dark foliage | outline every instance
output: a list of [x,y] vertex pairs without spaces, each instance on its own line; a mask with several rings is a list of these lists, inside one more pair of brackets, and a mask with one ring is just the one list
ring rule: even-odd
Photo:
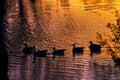
[[97,33],[97,37],[99,41],[99,42],[102,46],[106,47],[107,51],[112,57],[112,58],[115,63],[115,65],[120,65],[120,55],[119,57],[120,51],[120,17],[118,11],[116,11],[116,18],[117,18],[115,23],[108,23],[106,26],[110,31],[111,34],[109,35],[110,34],[105,34],[108,36],[104,37],[102,37],[104,36],[99,33]]

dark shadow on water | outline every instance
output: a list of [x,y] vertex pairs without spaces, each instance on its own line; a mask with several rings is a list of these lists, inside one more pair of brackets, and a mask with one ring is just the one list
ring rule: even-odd
[[84,54],[83,52],[77,52],[72,54],[75,54],[72,56],[80,56]]
[[55,47],[51,48],[53,49],[52,55],[54,56],[52,57],[53,59],[54,60],[56,56],[64,56],[64,53],[65,49],[56,49]]
[[93,52],[93,54],[98,55],[102,54],[100,53],[102,52]]

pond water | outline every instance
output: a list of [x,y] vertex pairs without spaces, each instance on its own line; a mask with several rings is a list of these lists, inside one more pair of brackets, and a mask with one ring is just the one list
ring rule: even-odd
[[[106,24],[109,22],[113,23],[116,20],[115,13],[116,10],[120,11],[120,1],[118,0],[64,0],[9,0],[8,4],[8,8],[6,16],[6,41],[8,49],[9,57],[9,68],[8,75],[10,79],[11,80],[119,80],[120,78],[120,71],[118,67],[116,69],[110,55],[109,56],[103,47],[101,54],[94,55],[92,59],[90,57],[90,52],[88,48],[89,42],[90,41],[94,41],[92,42],[97,43],[96,35],[96,31],[102,33],[100,34],[109,33],[109,30],[105,28]],[[26,58],[21,58],[23,46],[23,42],[27,41],[29,47],[30,46],[36,45],[36,50],[47,50],[49,54],[50,53],[52,52],[52,47],[56,47],[56,49],[65,49],[65,55],[63,56],[57,56],[54,61],[52,58],[52,55],[49,55],[45,58],[37,58],[35,63],[32,63],[33,59],[33,56],[31,55]],[[76,55],[75,59],[72,56],[72,44],[76,44],[76,46],[80,47],[84,47],[84,54],[80,55]]]

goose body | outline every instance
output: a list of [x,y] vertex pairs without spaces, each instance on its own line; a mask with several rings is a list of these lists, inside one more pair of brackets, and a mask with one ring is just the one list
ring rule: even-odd
[[34,53],[34,46],[32,47],[28,47],[27,44],[23,44],[26,46],[23,48],[23,57],[28,57],[26,56]]
[[41,50],[39,51],[35,51],[34,56],[41,57],[46,57],[47,53],[47,50]]
[[56,48],[53,48],[53,53],[52,54],[56,56],[64,56],[64,53],[65,49],[62,49],[56,50]]
[[72,48],[73,53],[83,53],[83,51],[84,47],[76,47],[74,43],[73,46],[73,50]]
[[32,54],[34,52],[34,48],[32,47],[26,47],[23,49],[23,53],[27,55],[30,54]]
[[37,56],[38,57],[46,57],[47,53],[47,50],[38,50],[37,52],[34,45],[34,53],[33,57],[34,55],[33,64],[35,61]]
[[72,48],[73,57],[75,57],[75,54],[81,54],[85,51],[83,51],[84,47],[76,47],[74,43],[73,45],[73,50]]
[[89,48],[92,53],[100,53],[101,51],[101,46],[98,44],[93,44],[91,40],[90,42],[90,44]]
[[56,49],[55,47],[51,48],[53,49],[52,55],[54,56],[51,58],[55,59],[56,56],[64,56],[64,53],[65,49],[61,49],[57,50]]

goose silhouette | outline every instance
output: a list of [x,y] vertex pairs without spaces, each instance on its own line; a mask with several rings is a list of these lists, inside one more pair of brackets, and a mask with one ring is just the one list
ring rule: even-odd
[[65,49],[57,49],[57,51],[55,47],[51,48],[53,49],[52,56],[53,54],[53,58],[54,60],[56,56],[64,56],[64,53]]
[[33,62],[34,63],[37,57],[44,57],[45,58],[47,54],[47,50],[41,50],[39,51],[35,51],[33,57],[34,57]]
[[89,50],[90,48],[91,53],[100,53],[101,51],[101,46],[98,44],[93,44],[93,42],[92,41],[88,42],[90,43]]
[[47,53],[47,50],[40,50],[36,51],[35,45],[34,47],[34,53],[33,57],[34,55],[33,64],[35,61],[37,56],[38,57],[46,57]]
[[46,57],[47,53],[47,50],[38,50],[40,51],[35,51],[34,55],[38,57]]
[[75,57],[76,52],[78,54],[79,53],[83,53],[83,51],[84,47],[76,47],[75,43],[74,45],[73,43],[73,50],[72,48],[73,57]]
[[24,43],[25,48],[24,46],[23,51],[23,56],[21,57],[27,57],[27,55],[29,55],[33,53],[34,53],[34,46],[32,47],[28,47],[27,43]]

